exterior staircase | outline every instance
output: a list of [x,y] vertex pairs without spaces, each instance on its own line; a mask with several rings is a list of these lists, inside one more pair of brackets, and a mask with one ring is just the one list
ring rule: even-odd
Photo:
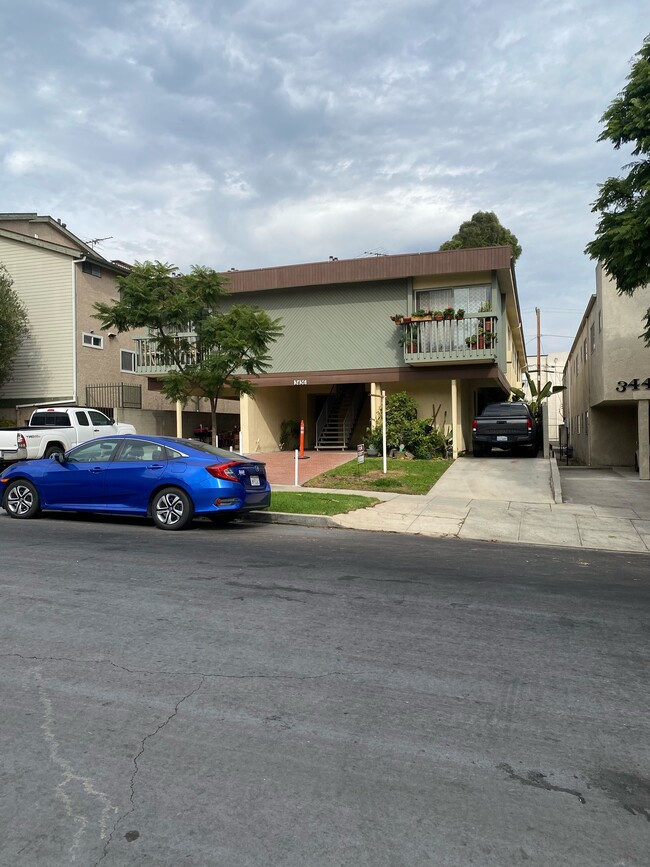
[[316,450],[327,449],[337,449],[344,450],[350,447],[353,433],[366,398],[365,388],[363,384],[334,385],[316,422]]

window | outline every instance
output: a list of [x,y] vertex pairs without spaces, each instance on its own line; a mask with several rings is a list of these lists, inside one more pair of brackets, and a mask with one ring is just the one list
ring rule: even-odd
[[90,423],[87,416],[86,412],[82,411],[78,411],[75,413],[77,421],[80,426],[89,426]]
[[119,456],[118,460],[126,462],[149,462],[166,460],[165,449],[157,443],[147,441],[133,440],[129,440],[123,444],[123,450]]
[[585,434],[588,435],[589,431],[589,411],[586,411],[585,414],[585,427],[584,425]]
[[103,337],[96,335],[92,333],[85,333],[85,331],[82,335],[82,344],[88,347],[98,349],[103,349]]
[[587,338],[585,338],[583,342],[583,361],[586,363],[588,356],[588,349]]
[[33,426],[66,427],[71,427],[71,422],[67,413],[45,412],[40,413],[34,413],[29,424]]
[[92,425],[101,426],[111,425],[113,422],[102,413],[93,409],[88,411]]
[[577,434],[581,434],[581,414],[577,414]]
[[120,350],[120,370],[123,372],[135,372],[136,357],[136,353],[128,350]]
[[491,302],[492,298],[491,284],[478,284],[480,285],[461,286],[415,292],[415,309],[442,310],[450,306],[456,309],[463,308],[467,316],[477,312],[479,308],[487,302]]
[[85,260],[82,264],[82,269],[83,273],[91,274],[93,276],[98,277],[102,277],[102,271],[100,266]]
[[67,457],[68,461],[74,463],[88,463],[107,462],[111,460],[112,456],[120,441],[116,439],[97,440],[81,445],[67,453]]
[[598,310],[598,330],[600,334],[602,331],[602,310]]
[[590,335],[591,349],[592,355],[595,351],[596,347],[595,324],[593,322],[590,327]]

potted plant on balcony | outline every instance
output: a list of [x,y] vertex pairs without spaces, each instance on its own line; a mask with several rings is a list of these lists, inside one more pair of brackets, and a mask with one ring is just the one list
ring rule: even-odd
[[456,312],[455,316],[456,320],[463,320],[465,315],[465,311],[463,308],[459,308]]
[[477,349],[478,338],[476,333],[465,338],[465,342],[467,346],[471,349]]
[[411,317],[412,321],[425,321],[430,320],[431,316],[429,311],[422,309],[418,309],[413,313]]
[[393,315],[390,317],[392,321],[394,321],[396,325],[400,325],[401,324],[404,317],[404,315],[400,313]]
[[433,320],[438,321],[442,321],[443,319],[443,315],[442,311],[438,310],[436,310],[432,312],[432,314]]
[[455,312],[454,308],[450,306],[443,310],[443,319],[447,320],[451,320],[454,318]]

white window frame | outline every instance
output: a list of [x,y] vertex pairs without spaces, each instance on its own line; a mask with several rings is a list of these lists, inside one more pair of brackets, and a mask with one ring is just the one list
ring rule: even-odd
[[[130,350],[120,349],[120,372],[135,373],[136,371],[136,353]],[[125,367],[123,363],[123,359],[125,355],[130,356],[132,363],[132,367]]]
[[105,347],[103,345],[104,341],[103,337],[90,332],[82,332],[82,345],[85,347],[101,350]]

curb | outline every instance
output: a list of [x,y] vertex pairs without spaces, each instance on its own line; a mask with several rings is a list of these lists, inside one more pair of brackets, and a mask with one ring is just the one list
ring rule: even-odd
[[262,511],[253,511],[246,513],[246,519],[261,523],[268,523],[287,524],[311,527],[326,528],[334,528],[339,526],[330,516],[320,515],[312,515],[292,513],[286,513]]
[[549,459],[551,475],[550,477],[551,491],[553,495],[555,504],[559,504],[563,503],[563,499],[560,476],[556,458],[552,455]]

